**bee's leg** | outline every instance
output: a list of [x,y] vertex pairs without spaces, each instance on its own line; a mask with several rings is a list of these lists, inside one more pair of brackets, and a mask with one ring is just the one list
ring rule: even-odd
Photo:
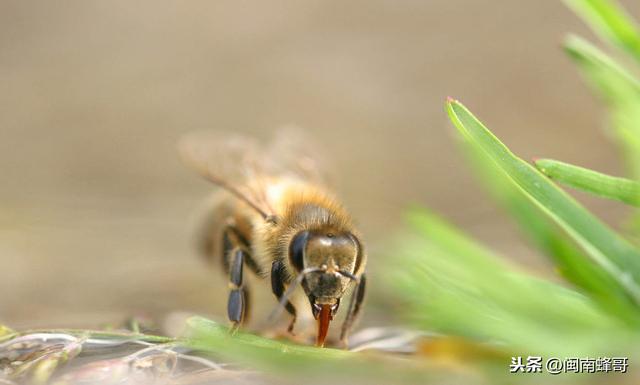
[[228,272],[230,267],[231,254],[234,249],[239,247],[245,250],[244,263],[250,270],[258,276],[262,276],[263,274],[257,262],[253,258],[251,254],[246,251],[246,250],[250,250],[250,245],[248,240],[232,225],[228,225],[223,233],[223,240],[222,244],[223,248],[223,257],[222,259],[224,271]]
[[[285,291],[285,286],[286,272],[285,267],[282,261],[278,260],[273,261],[271,271],[271,279],[272,291],[278,300],[280,301]],[[296,309],[290,301],[286,301],[285,307],[288,313],[292,315],[292,319],[287,329],[289,333],[293,334],[293,330],[296,320]]]
[[224,269],[227,273],[229,277],[229,283],[230,289],[227,306],[228,317],[232,324],[232,330],[237,329],[246,319],[249,312],[249,295],[247,287],[243,282],[243,271],[245,265],[258,274],[257,267],[250,254],[246,251],[249,247],[248,242],[236,228],[230,225],[225,230],[223,234],[223,256],[222,260]]
[[229,264],[229,282],[230,290],[228,299],[227,310],[229,320],[232,322],[232,330],[236,330],[245,318],[247,311],[247,291],[243,284],[243,266],[245,262],[247,254],[242,248],[236,248],[232,251],[231,260]]
[[364,298],[366,286],[366,276],[362,274],[359,281],[352,294],[347,314],[344,321],[341,329],[340,340],[347,347],[347,336],[349,332],[360,313],[362,306]]

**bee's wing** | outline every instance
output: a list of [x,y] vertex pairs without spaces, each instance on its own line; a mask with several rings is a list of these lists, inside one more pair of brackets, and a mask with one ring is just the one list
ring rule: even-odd
[[179,143],[179,149],[184,161],[206,179],[225,189],[255,209],[265,218],[274,214],[267,201],[263,183],[256,183],[264,177],[289,177],[312,181],[318,184],[324,183],[319,167],[316,154],[309,144],[309,140],[298,130],[287,128],[277,132],[271,141],[262,145],[254,138],[238,135],[226,135],[222,133],[207,132],[193,133],[182,138]]
[[262,155],[265,159],[269,168],[268,174],[278,176],[288,176],[322,185],[326,183],[327,178],[323,171],[327,169],[326,160],[322,157],[323,152],[319,147],[315,140],[301,130],[292,126],[288,126],[277,131],[270,142],[266,147]]

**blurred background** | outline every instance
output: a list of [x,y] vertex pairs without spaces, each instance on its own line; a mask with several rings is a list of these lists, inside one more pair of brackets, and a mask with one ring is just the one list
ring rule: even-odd
[[[193,218],[213,187],[182,165],[175,150],[176,140],[189,131],[205,129],[247,133],[264,139],[282,125],[297,124],[316,138],[334,167],[329,171],[339,194],[353,213],[369,245],[372,287],[384,271],[375,268],[377,260],[394,256],[380,252],[385,240],[401,229],[403,209],[415,202],[432,208],[509,258],[547,276],[553,275],[550,265],[528,248],[512,224],[474,182],[457,147],[443,105],[447,95],[461,100],[522,158],[551,157],[614,174],[622,174],[621,162],[603,130],[605,114],[560,48],[561,39],[570,31],[591,37],[585,26],[560,2],[443,0],[426,1],[188,2],[68,1],[63,3],[3,0],[0,4],[0,280],[0,321],[14,327],[93,327],[118,322],[130,315],[158,315],[177,310],[223,315],[226,283],[197,257],[192,246]],[[614,202],[576,196],[609,223],[617,223],[624,209]],[[365,324],[389,323],[382,310],[368,309]],[[633,14],[640,14],[640,4],[627,1],[621,3]]]

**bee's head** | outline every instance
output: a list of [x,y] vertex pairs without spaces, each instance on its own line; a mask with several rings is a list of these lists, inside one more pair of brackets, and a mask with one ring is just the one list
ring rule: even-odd
[[289,249],[289,257],[291,265],[300,273],[307,270],[302,285],[309,299],[313,313],[316,319],[323,305],[330,305],[332,316],[337,311],[341,298],[351,281],[355,279],[354,275],[359,266],[361,250],[359,241],[354,235],[348,232],[320,231],[307,231],[300,232],[293,237]]

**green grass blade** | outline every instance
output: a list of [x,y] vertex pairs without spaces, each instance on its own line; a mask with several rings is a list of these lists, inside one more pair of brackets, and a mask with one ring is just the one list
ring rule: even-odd
[[532,166],[516,156],[485,127],[459,102],[451,99],[447,101],[447,110],[452,121],[462,135],[474,146],[488,155],[496,167],[503,171],[518,188],[547,215],[555,221],[573,239],[580,245],[594,262],[623,287],[636,304],[640,304],[640,251],[594,216]]
[[494,166],[493,161],[485,154],[466,142],[462,142],[464,152],[480,183],[484,185],[495,200],[506,209],[532,243],[552,260],[556,265],[556,269],[563,277],[589,295],[605,310],[623,319],[630,325],[640,325],[640,316],[633,302],[626,293],[625,289],[609,275],[585,255],[584,251],[574,242],[547,216],[510,181],[508,176]]
[[612,0],[564,0],[565,3],[577,14],[604,40],[609,42],[614,45],[619,47],[640,61],[640,33],[637,24],[617,2]]
[[433,215],[421,210],[412,210],[409,221],[418,233],[416,237],[403,237],[393,249],[403,266],[412,266],[397,272],[391,279],[400,301],[405,301],[406,317],[419,327],[496,343],[513,352],[529,352],[548,355],[580,355],[613,350],[622,352],[630,340],[630,331],[618,320],[609,315],[587,297],[571,290],[517,271],[506,262]]
[[429,365],[413,365],[379,355],[371,355],[343,350],[299,345],[275,340],[239,331],[231,335],[227,327],[204,318],[195,316],[188,319],[184,342],[186,346],[213,354],[240,364],[247,365],[254,369],[259,369],[271,374],[295,376],[298,380],[302,378],[310,378],[319,383],[337,378],[348,379],[352,381],[391,383],[424,383],[441,380],[452,375],[451,371]]
[[606,198],[616,200],[636,206],[640,206],[640,183],[626,178],[616,177],[597,172],[592,170],[562,162],[550,159],[541,159],[535,161],[536,168],[552,179],[571,187]]
[[570,36],[565,43],[565,49],[574,62],[578,65],[584,76],[594,89],[603,99],[610,109],[612,123],[617,140],[624,151],[628,169],[634,179],[640,180],[640,83],[626,70],[604,53],[586,41],[576,36]]

